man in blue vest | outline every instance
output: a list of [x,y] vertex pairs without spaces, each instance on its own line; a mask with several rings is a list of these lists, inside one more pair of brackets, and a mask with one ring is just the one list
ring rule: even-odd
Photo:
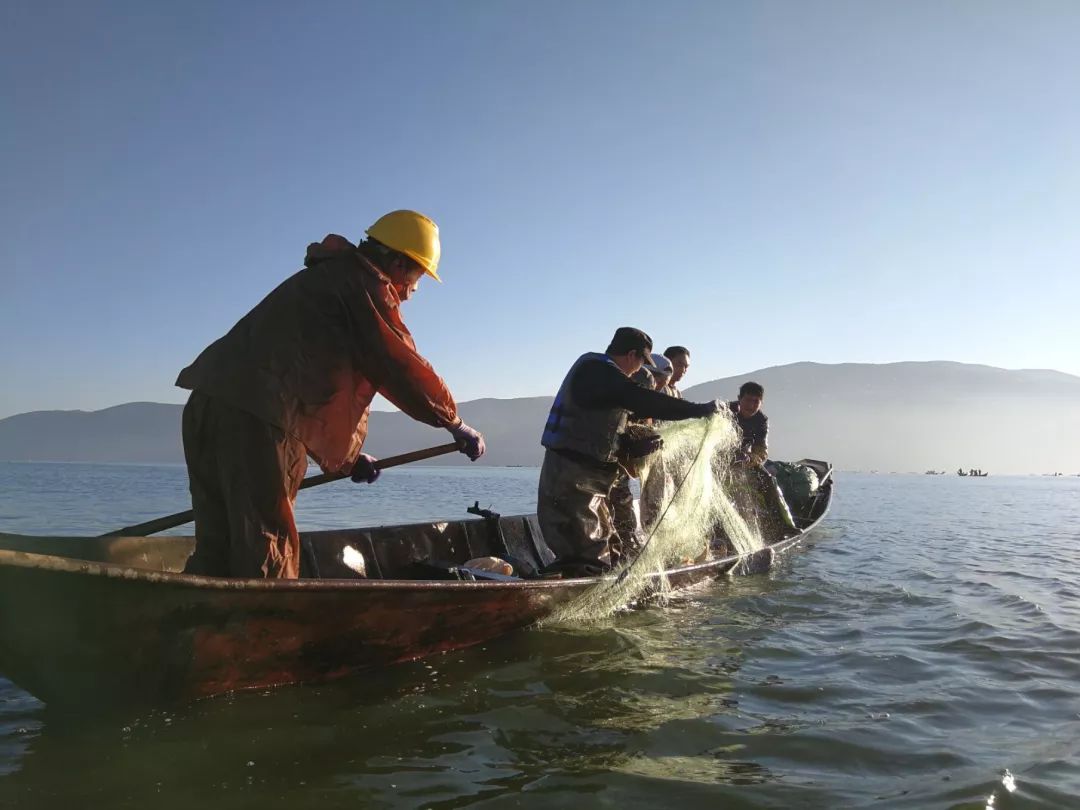
[[586,353],[577,359],[564,379],[551,409],[541,442],[546,449],[538,490],[538,520],[546,543],[557,555],[551,568],[572,576],[598,575],[611,567],[610,542],[614,533],[607,496],[618,476],[620,455],[639,457],[659,449],[660,441],[655,435],[633,440],[626,432],[630,416],[675,421],[717,414],[723,403],[693,403],[641,387],[629,378],[651,360],[652,340],[644,331],[629,327],[618,328],[605,353]]

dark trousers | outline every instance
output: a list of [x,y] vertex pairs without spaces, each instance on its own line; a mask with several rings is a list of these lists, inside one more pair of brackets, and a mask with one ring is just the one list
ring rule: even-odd
[[611,564],[610,543],[615,533],[608,498],[618,472],[618,466],[603,467],[591,465],[547,449],[545,454],[539,480],[537,512],[539,524],[545,541],[556,555],[556,565],[601,569],[609,568]]
[[300,571],[300,543],[292,506],[308,465],[304,445],[277,428],[217,398],[195,391],[190,397],[182,416],[182,434],[195,520],[196,547],[185,568],[185,573],[246,578],[298,578]]

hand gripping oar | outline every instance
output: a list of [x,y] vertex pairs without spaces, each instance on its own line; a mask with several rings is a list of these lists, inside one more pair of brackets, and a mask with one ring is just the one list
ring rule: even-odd
[[[105,533],[102,537],[121,536],[146,536],[188,523],[194,518],[194,510],[188,510]],[[373,465],[378,470],[407,464],[454,452],[460,449],[456,443],[450,443],[398,455],[379,459]],[[350,477],[348,473],[324,473],[305,478],[299,486],[301,490]]]

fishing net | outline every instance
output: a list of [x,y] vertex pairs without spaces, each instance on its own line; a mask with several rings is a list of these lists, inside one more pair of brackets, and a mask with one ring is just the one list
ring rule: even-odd
[[763,546],[760,535],[740,514],[724,482],[742,435],[727,408],[710,418],[667,423],[658,428],[665,443],[648,468],[641,471],[645,517],[642,549],[630,555],[607,577],[576,600],[560,609],[548,620],[555,623],[596,621],[641,599],[647,594],[663,598],[672,590],[665,570],[710,559],[716,539],[722,538],[718,553],[747,553]]

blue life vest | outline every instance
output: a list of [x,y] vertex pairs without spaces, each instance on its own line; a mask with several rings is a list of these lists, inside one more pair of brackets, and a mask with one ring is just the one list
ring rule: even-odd
[[586,353],[577,359],[565,377],[552,405],[540,443],[550,450],[567,450],[584,455],[603,463],[615,462],[619,438],[626,427],[629,413],[625,408],[585,409],[576,404],[571,391],[571,382],[582,362],[599,361],[608,363],[617,369],[619,368],[608,355],[600,353]]

